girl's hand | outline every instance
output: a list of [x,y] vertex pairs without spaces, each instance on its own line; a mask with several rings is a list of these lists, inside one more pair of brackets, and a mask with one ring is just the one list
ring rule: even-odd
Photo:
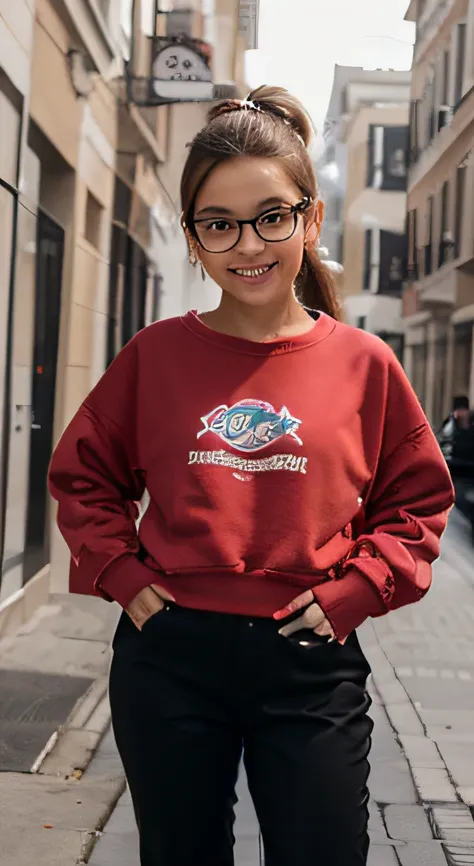
[[[278,621],[287,618],[299,610],[305,609],[301,616],[281,628],[279,632],[282,636],[287,637],[294,633],[303,629],[310,629],[320,636],[329,636],[331,640],[336,640],[331,624],[318,604],[314,600],[313,592],[309,590],[297,597],[284,608],[278,611],[274,615],[274,619]],[[342,644],[345,643],[345,639],[338,642]]]
[[156,585],[153,585],[142,589],[132,601],[126,611],[135,625],[140,631],[146,622],[156,613],[162,611],[167,602],[175,602],[175,598],[169,594],[164,588]]

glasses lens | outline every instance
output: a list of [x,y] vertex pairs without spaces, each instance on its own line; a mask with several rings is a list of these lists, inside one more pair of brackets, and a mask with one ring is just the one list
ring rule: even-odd
[[293,233],[295,229],[297,215],[293,212],[279,210],[263,215],[259,220],[257,225],[259,237],[270,242],[276,242],[288,239]]
[[195,222],[195,228],[198,239],[203,248],[210,252],[224,252],[232,248],[238,242],[239,236],[239,226],[237,222],[227,219],[217,219]]

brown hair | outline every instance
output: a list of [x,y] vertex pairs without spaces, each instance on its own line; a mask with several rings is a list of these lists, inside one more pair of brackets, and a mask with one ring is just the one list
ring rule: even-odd
[[[316,179],[308,148],[312,133],[311,121],[302,104],[282,88],[263,86],[250,93],[246,101],[228,100],[213,107],[209,112],[207,125],[197,134],[191,143],[181,182],[182,223],[192,231],[195,200],[202,185],[217,164],[238,156],[251,156],[282,159],[289,176],[307,197],[316,202],[318,195]],[[322,311],[339,320],[341,311],[332,274],[320,258],[316,249],[305,249],[302,265],[296,284],[297,294],[302,303],[310,309]]]

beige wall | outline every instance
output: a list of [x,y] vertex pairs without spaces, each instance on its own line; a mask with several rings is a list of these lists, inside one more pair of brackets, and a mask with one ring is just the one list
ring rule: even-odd
[[29,88],[30,74],[30,58],[34,19],[34,0],[0,0],[0,68],[4,69],[7,75],[19,92],[23,95],[27,94]]

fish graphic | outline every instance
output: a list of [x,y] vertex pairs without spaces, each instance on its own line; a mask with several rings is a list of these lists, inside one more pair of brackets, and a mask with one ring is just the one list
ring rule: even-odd
[[223,404],[201,418],[204,427],[197,435],[198,439],[209,431],[218,435],[225,443],[242,452],[252,452],[260,450],[281,438],[289,435],[301,445],[304,443],[296,433],[303,422],[293,416],[284,405],[278,413],[270,403],[251,399],[245,399],[229,407]]

